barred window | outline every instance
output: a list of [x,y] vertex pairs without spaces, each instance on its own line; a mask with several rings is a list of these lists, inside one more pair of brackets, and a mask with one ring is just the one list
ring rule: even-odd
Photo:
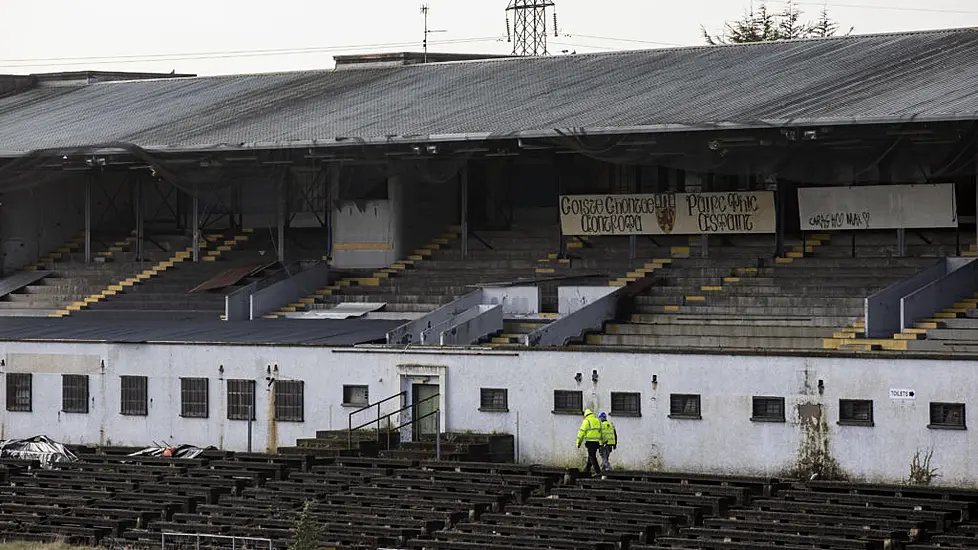
[[255,380],[232,379],[227,381],[227,418],[230,420],[255,420]]
[[148,378],[144,376],[121,376],[121,407],[120,414],[125,415],[147,416],[148,412]]
[[670,411],[669,418],[690,419],[701,419],[701,396],[696,394],[670,394]]
[[583,413],[583,395],[582,391],[554,390],[554,413],[573,414],[579,415]]
[[32,373],[6,373],[6,410],[20,412],[32,412]]
[[276,380],[274,386],[275,408],[275,416],[277,421],[294,422],[304,422],[304,381],[282,380]]
[[758,422],[785,422],[785,401],[784,397],[754,396],[752,403],[752,413],[751,420]]
[[935,402],[930,404],[930,423],[928,427],[932,428],[947,429],[966,429],[965,414],[965,404],[961,403],[939,403]]
[[874,422],[873,405],[873,400],[863,400],[841,399],[839,402],[839,425],[873,426]]
[[89,377],[86,375],[70,375],[66,374],[62,375],[63,397],[62,411],[68,413],[80,413],[87,414],[89,411]]
[[364,385],[343,385],[343,405],[365,406],[369,405],[369,395],[368,386]]
[[634,417],[641,416],[641,393],[611,392],[611,414],[618,416],[632,416]]
[[188,418],[209,418],[209,380],[206,378],[181,378],[181,416]]
[[493,412],[508,412],[508,390],[495,388],[481,388],[480,393],[480,411]]

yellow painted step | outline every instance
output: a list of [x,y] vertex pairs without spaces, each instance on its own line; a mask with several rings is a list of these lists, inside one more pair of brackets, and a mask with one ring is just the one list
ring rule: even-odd
[[441,245],[445,245],[449,244],[449,239],[443,238],[437,238],[432,240],[432,243],[435,244]]
[[583,243],[579,241],[571,241],[566,244],[566,248],[569,249],[582,249],[583,247]]
[[843,331],[841,332],[833,332],[833,338],[838,339],[855,339],[857,334]]
[[325,289],[320,289],[315,292],[315,295],[320,296],[330,296],[333,294],[333,290],[324,288]]
[[945,312],[939,312],[934,314],[934,317],[940,319],[950,319],[957,318],[958,314],[957,313]]
[[296,312],[297,307],[291,306],[285,306],[280,309],[281,312],[287,312],[292,313]]
[[218,258],[217,256],[206,256],[202,258],[201,257],[201,261],[206,262],[215,262],[219,259]]
[[372,273],[372,277],[385,280],[389,279],[391,274],[389,272],[385,271],[378,271],[380,272],[376,272]]
[[724,277],[723,280],[724,283],[736,283],[741,281],[741,277]]
[[838,349],[843,345],[851,345],[866,346],[868,350],[873,346],[877,346],[882,349],[892,351],[906,351],[908,348],[908,340],[880,339],[859,339],[855,340],[845,339],[826,338],[823,341],[823,349]]
[[586,341],[588,345],[602,345],[602,336],[599,334],[588,334]]
[[252,228],[242,228],[241,231],[243,233],[249,234],[254,232],[254,229]]
[[927,336],[925,334],[907,333],[897,333],[892,337],[896,340],[916,340],[923,339]]
[[240,242],[248,241],[249,240],[249,236],[245,235],[238,235],[234,237],[234,240]]
[[362,277],[354,279],[354,282],[359,286],[365,286],[376,287],[381,285],[381,279],[376,277]]
[[339,281],[338,280],[336,286],[338,286],[342,288],[344,288],[352,286],[352,281],[349,279],[343,279]]
[[865,321],[858,321],[853,323],[853,326],[859,328],[865,328]]
[[671,254],[673,257],[680,256],[688,256],[690,253],[690,247],[686,246],[675,246],[671,248]]
[[680,306],[676,305],[664,305],[663,307],[663,311],[666,312],[679,312],[680,310]]
[[609,281],[608,285],[612,287],[623,287],[628,285],[629,281],[627,279],[621,278],[623,279],[618,279],[610,281]]
[[494,337],[490,340],[492,344],[511,344],[513,343],[509,338],[499,337]]
[[830,240],[830,235],[825,233],[820,233],[818,234],[814,234],[810,236],[811,239],[820,241],[825,242]]
[[426,257],[431,255],[433,254],[433,250],[425,248],[415,249],[414,254],[422,257]]
[[927,333],[927,329],[921,328],[917,327],[919,328],[907,328],[903,329],[902,333],[913,334],[925,334]]
[[553,274],[555,273],[555,269],[553,268],[536,268],[535,273],[538,274]]
[[935,329],[940,328],[941,323],[935,322],[919,322],[915,324],[917,328],[924,329],[924,330],[931,329]]
[[786,258],[802,258],[804,257],[804,253],[799,251],[800,252],[796,252],[792,251],[785,254]]
[[724,287],[720,286],[712,286],[708,285],[706,286],[701,286],[701,291],[706,291],[711,292],[722,291]]
[[793,262],[795,258],[787,257],[779,257],[775,259],[775,260],[777,264],[788,264]]
[[556,253],[551,253],[547,255],[547,260],[557,260],[559,255]]
[[316,303],[316,299],[311,297],[300,298],[299,302],[306,305],[311,305],[315,303]]
[[698,296],[692,295],[694,296],[686,296],[685,299],[688,302],[702,302],[706,300],[706,296]]
[[408,259],[414,261],[422,261],[424,260],[424,256],[420,255],[412,255],[408,256]]
[[221,245],[216,248],[217,253],[218,252],[228,252],[232,250],[232,247],[228,245]]

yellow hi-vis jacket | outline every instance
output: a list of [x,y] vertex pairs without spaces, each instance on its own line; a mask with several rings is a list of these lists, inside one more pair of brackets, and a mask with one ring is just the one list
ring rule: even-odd
[[601,428],[603,440],[605,445],[609,445],[614,446],[617,444],[617,437],[616,430],[614,424],[610,421],[606,420],[601,423]]
[[584,417],[577,436],[577,446],[579,447],[582,442],[594,442],[603,443],[603,439],[600,420],[596,417],[590,409],[584,410]]

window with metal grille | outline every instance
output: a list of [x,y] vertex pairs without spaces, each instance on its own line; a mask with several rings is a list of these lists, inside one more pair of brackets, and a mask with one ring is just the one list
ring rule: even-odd
[[32,412],[32,374],[28,373],[6,373],[6,410],[18,412]]
[[87,414],[89,411],[89,377],[86,375],[66,375],[62,375],[63,397],[62,411],[68,413],[80,413]]
[[935,403],[930,403],[930,421],[929,428],[946,429],[966,429],[965,414],[965,404],[961,403]]
[[181,416],[188,418],[209,418],[209,380],[206,378],[181,378]]
[[275,414],[276,420],[286,422],[304,422],[304,381],[282,380],[276,380],[274,386],[275,408]]
[[493,412],[508,412],[508,390],[495,388],[481,388],[480,393],[480,411]]
[[758,422],[785,422],[785,399],[782,397],[760,396],[754,396],[752,402],[752,413],[751,420]]
[[583,394],[581,391],[563,390],[554,390],[554,408],[552,412],[560,414],[570,414],[581,415],[583,412]]
[[121,405],[120,413],[123,415],[133,415],[146,416],[148,413],[148,378],[144,376],[121,376],[121,397],[120,401]]
[[255,380],[232,379],[227,381],[227,418],[230,420],[255,420]]
[[617,416],[629,416],[636,417],[641,416],[641,393],[611,392],[611,414]]
[[690,419],[701,419],[701,396],[696,394],[670,394],[670,411],[669,418]]
[[839,402],[839,419],[838,424],[843,425],[866,426],[874,426],[873,400],[861,400],[841,399]]
[[369,395],[368,386],[364,385],[343,385],[343,405],[352,406],[365,406],[369,405]]

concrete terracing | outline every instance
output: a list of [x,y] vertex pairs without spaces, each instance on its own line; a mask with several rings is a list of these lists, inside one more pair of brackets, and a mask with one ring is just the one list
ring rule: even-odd
[[[823,341],[845,326],[853,326],[862,318],[865,297],[931,264],[941,245],[921,246],[918,255],[931,257],[895,258],[878,253],[880,247],[870,244],[863,253],[878,252],[872,257],[851,258],[851,243],[834,244],[827,234],[788,243],[789,253],[779,259],[762,255],[763,244],[751,237],[712,239],[708,258],[675,259],[670,268],[657,273],[658,285],[635,299],[633,311],[618,322],[608,324],[602,334],[590,335],[588,344],[603,346],[750,349],[823,349]],[[715,245],[716,241],[725,242],[731,246]]]
[[86,264],[81,239],[75,239],[45,256],[36,265],[28,266],[27,270],[49,270],[51,274],[4,297],[0,302],[0,316],[38,316],[63,315],[71,305],[100,293],[111,285],[137,276],[150,267],[173,256],[176,247],[184,246],[186,239],[157,239],[159,243],[171,250],[161,250],[156,247],[147,247],[143,262],[136,261],[135,238],[121,235],[114,238],[92,240],[93,263]]
[[276,254],[266,232],[258,231],[237,232],[230,231],[207,234],[200,252],[201,262],[183,261],[150,279],[129,287],[88,308],[92,314],[141,311],[158,313],[171,312],[207,314],[217,317],[224,313],[224,295],[251,279],[246,278],[234,282],[227,287],[208,291],[191,292],[195,287],[236,267],[249,265],[266,266],[275,263]]

